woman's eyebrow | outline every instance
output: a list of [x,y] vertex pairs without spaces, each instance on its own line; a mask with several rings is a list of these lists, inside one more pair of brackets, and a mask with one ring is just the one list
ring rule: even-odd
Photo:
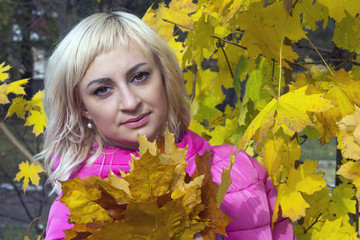
[[87,84],[87,88],[91,85],[97,83],[102,83],[111,81],[111,79],[109,78],[99,78],[101,79],[96,79],[91,81]]
[[142,66],[148,64],[146,62],[143,62],[139,63],[135,65],[128,70],[126,71],[126,75],[128,75],[135,71],[136,69]]

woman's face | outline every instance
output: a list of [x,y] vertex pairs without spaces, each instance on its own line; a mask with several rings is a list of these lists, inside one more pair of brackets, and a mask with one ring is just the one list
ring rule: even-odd
[[83,110],[82,115],[93,122],[100,133],[109,139],[116,142],[119,146],[132,149],[138,149],[137,134],[144,135],[152,142],[163,131],[163,127],[167,117],[167,101],[165,89],[159,67],[155,62],[148,59],[131,43],[128,49],[118,45],[109,52],[98,55],[91,64],[78,86],[83,105]]

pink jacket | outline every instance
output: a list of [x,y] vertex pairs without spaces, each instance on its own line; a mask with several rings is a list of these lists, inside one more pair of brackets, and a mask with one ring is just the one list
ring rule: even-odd
[[[222,210],[226,211],[230,218],[236,218],[226,228],[228,236],[223,239],[240,240],[253,240],[257,239],[266,240],[290,240],[295,239],[290,221],[288,219],[279,217],[271,231],[271,218],[276,199],[276,191],[266,173],[265,169],[255,160],[242,151],[237,156],[233,167],[231,173],[232,182],[221,206]],[[181,142],[176,145],[181,149],[188,145],[187,157],[188,165],[186,171],[191,175],[196,170],[195,157],[196,153],[202,155],[205,151],[212,152],[213,156],[211,174],[215,183],[221,183],[221,175],[223,168],[228,168],[228,164],[230,152],[236,153],[236,147],[229,145],[210,146],[207,141],[191,131],[186,131]],[[110,147],[104,148],[104,153],[90,168],[83,167],[72,177],[83,177],[97,175],[106,178],[110,170],[119,175],[119,169],[126,172],[129,171],[129,167],[128,162],[130,158],[130,153],[137,154],[132,150]],[[59,239],[64,239],[65,236],[62,230],[71,228],[73,226],[67,223],[68,217],[70,213],[67,207],[59,201],[55,200],[51,207],[48,218],[46,240]]]

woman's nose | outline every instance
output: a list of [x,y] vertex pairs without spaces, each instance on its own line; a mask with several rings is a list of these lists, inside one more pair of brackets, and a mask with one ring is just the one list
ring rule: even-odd
[[140,103],[141,103],[141,99],[138,95],[136,91],[127,86],[128,87],[123,88],[121,92],[120,101],[119,106],[120,110],[125,111],[132,111],[136,110]]

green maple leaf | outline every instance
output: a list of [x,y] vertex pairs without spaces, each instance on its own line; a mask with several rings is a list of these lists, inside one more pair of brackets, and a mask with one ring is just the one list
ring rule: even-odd
[[332,193],[332,196],[331,201],[329,207],[329,211],[331,214],[335,214],[336,218],[346,215],[349,213],[351,213],[355,214],[355,211],[356,201],[351,199],[354,197],[355,193],[355,189],[354,189],[352,184],[344,183],[340,185],[335,187]]
[[355,52],[359,50],[360,46],[360,16],[358,16],[354,17],[347,13],[345,18],[343,18],[341,22],[337,22],[335,27],[333,40],[339,48],[344,48],[350,51],[354,51]]
[[360,5],[358,1],[350,0],[343,0],[333,1],[323,0],[319,0],[317,1],[328,8],[330,17],[334,18],[335,22],[340,22],[342,19],[346,17],[346,11],[350,14],[355,17],[360,11]]
[[312,0],[304,0],[297,2],[293,10],[293,15],[298,16],[302,15],[303,23],[305,25],[310,26],[310,27],[313,31],[317,30],[318,26],[316,25],[321,21],[323,21],[323,26],[327,26],[328,16],[328,9],[322,5],[317,2],[315,2]]

